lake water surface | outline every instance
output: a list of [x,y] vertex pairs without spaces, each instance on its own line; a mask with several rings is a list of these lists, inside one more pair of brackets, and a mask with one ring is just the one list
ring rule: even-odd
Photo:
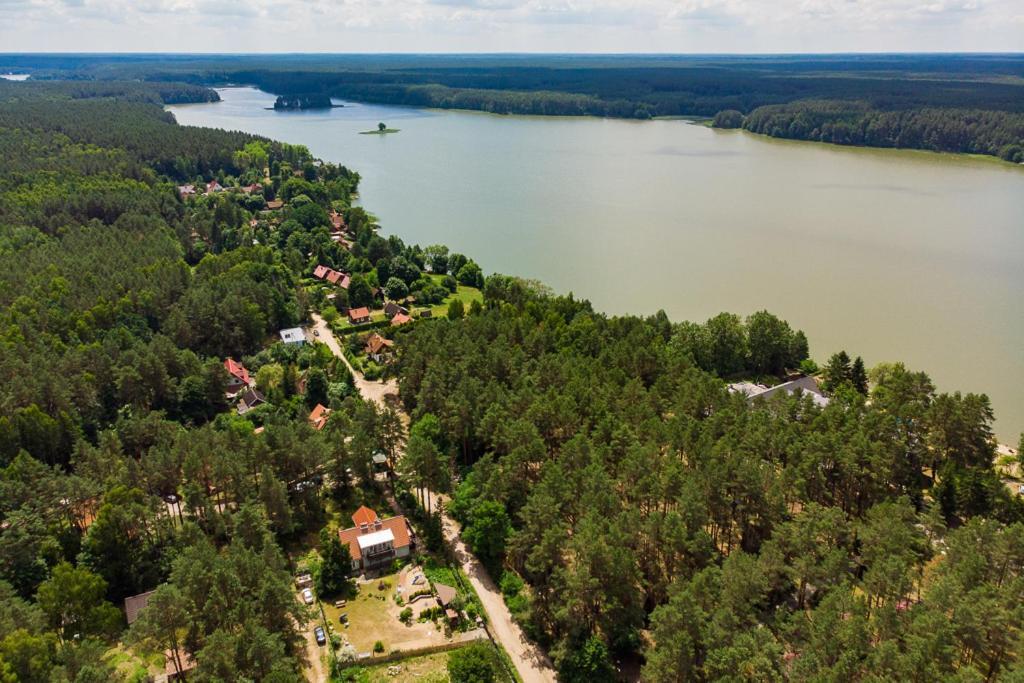
[[[539,278],[560,292],[572,291],[610,314],[649,314],[663,308],[673,320],[703,320],[723,310],[744,314],[767,308],[809,334],[812,356],[820,363],[839,348],[863,357],[868,365],[895,359],[929,373],[941,390],[987,392],[996,408],[998,436],[1013,445],[1024,426],[1024,168],[946,155],[847,148],[775,140],[738,131],[718,131],[680,121],[632,121],[585,118],[514,117],[360,104],[313,112],[274,112],[274,96],[247,87],[221,90],[223,102],[169,107],[183,124],[242,130],[309,147],[315,155],[360,171],[362,203],[381,219],[384,230],[412,243],[443,243],[478,260],[484,270]],[[357,135],[380,122],[402,130],[392,135]]]

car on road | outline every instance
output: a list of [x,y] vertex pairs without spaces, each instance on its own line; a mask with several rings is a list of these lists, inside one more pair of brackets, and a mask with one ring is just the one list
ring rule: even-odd
[[319,330],[317,330],[315,329],[313,333],[314,333],[314,336],[319,337],[320,335]]
[[302,598],[306,605],[313,604],[314,600],[313,591],[309,588],[307,588],[302,591]]
[[314,630],[314,634],[316,641],[318,645],[323,646],[326,644],[326,636],[325,632],[323,628],[318,625]]

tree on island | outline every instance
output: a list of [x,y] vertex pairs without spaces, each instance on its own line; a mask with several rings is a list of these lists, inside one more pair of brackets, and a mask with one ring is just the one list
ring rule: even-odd
[[382,133],[386,131],[387,127],[385,123],[381,122],[379,123],[378,124],[378,131]]

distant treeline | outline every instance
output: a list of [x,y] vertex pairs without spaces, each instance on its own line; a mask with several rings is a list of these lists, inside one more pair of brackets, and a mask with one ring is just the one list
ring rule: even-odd
[[[342,98],[376,103],[477,110],[506,114],[575,115],[644,118],[663,116],[711,117],[728,110],[734,126],[778,136],[852,144],[974,152],[1017,159],[1024,144],[1019,117],[1024,115],[1024,57],[1013,55],[859,55],[758,56],[602,55],[408,55],[166,56],[0,55],[0,67],[30,71],[34,78],[139,79],[160,87],[174,86],[180,97],[194,97],[179,82],[199,85],[249,83],[283,98]],[[164,102],[175,94],[161,93]]]
[[50,98],[61,99],[82,99],[109,98],[121,101],[161,104],[175,104],[219,101],[220,97],[216,91],[208,87],[190,83],[172,82],[134,82],[105,80],[83,81],[35,81],[13,82],[0,80],[0,100],[37,100]]
[[[246,133],[177,126],[173,115],[154,105],[176,102],[214,101],[218,94],[211,89],[181,83],[73,82],[0,82],[0,126],[12,129],[24,128],[59,132],[75,143],[85,143],[127,151],[131,163],[149,165],[159,173],[182,180],[221,171],[238,173],[235,153],[246,144],[261,138]],[[131,173],[138,176],[147,172],[139,168]]]
[[825,142],[844,145],[921,149],[937,151],[994,155],[1011,162],[1024,163],[1024,114],[998,111],[928,108],[900,111],[883,111],[870,108],[864,103],[830,100],[814,100],[759,107],[746,116],[735,110],[721,111],[714,119],[715,127],[744,129],[774,137]]

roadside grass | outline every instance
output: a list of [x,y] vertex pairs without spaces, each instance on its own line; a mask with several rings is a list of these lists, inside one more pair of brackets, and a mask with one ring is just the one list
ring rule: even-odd
[[[448,652],[443,652],[400,660],[400,661],[364,667],[353,667],[344,671],[336,680],[354,683],[382,683],[386,682],[409,683],[416,681],[420,683],[442,683],[450,680],[447,671]],[[388,674],[389,667],[399,667],[399,674],[393,676]]]

